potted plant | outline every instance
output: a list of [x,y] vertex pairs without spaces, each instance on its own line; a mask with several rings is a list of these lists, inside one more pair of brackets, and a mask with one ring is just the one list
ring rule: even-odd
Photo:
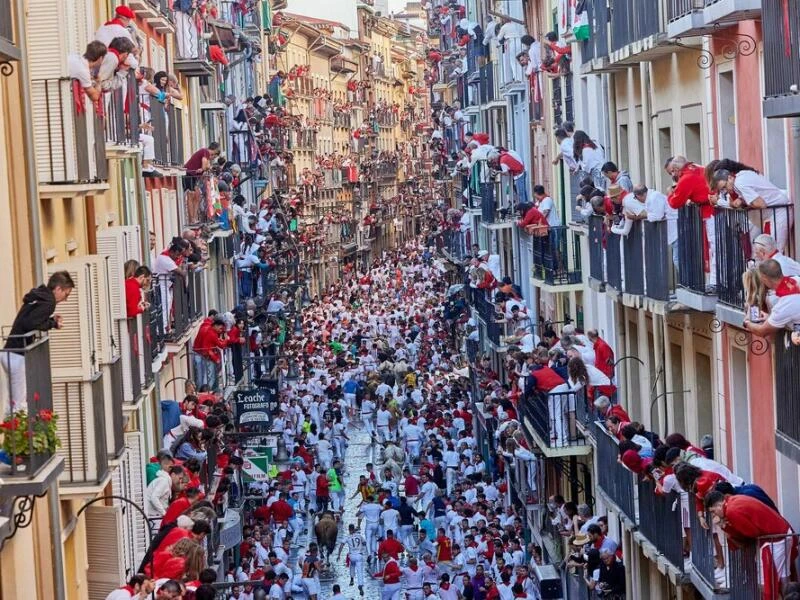
[[32,475],[52,456],[61,444],[57,434],[57,424],[58,416],[48,409],[41,409],[31,416],[26,410],[18,410],[7,416],[0,425],[0,433],[2,437],[2,443],[1,448],[8,458],[12,459],[14,472]]

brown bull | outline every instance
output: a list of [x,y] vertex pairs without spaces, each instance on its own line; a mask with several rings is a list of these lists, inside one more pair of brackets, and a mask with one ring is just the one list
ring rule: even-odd
[[[330,555],[334,552],[338,534],[338,524],[335,514],[329,511],[320,514],[314,529],[317,543],[320,549],[320,557],[326,560],[327,564],[330,564]],[[324,551],[327,549],[327,556]]]

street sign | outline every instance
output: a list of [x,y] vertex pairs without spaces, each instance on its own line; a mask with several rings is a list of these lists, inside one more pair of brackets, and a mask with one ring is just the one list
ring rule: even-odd
[[233,403],[235,408],[236,424],[249,428],[254,426],[260,429],[267,428],[271,425],[273,417],[278,412],[279,404],[277,390],[277,382],[267,382],[274,385],[265,386],[249,390],[238,390],[233,397]]
[[270,452],[264,455],[248,456],[243,457],[242,474],[242,479],[243,483],[261,482],[269,480],[269,475],[268,475],[272,457]]

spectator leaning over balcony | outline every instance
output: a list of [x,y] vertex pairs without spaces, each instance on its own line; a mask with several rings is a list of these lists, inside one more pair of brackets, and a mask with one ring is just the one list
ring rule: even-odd
[[682,208],[691,202],[700,205],[700,213],[704,224],[703,257],[680,257],[684,260],[692,260],[703,259],[704,270],[708,275],[709,291],[714,291],[716,284],[716,248],[714,218],[714,208],[710,201],[710,190],[704,174],[704,169],[698,165],[689,161],[684,156],[677,156],[665,167],[676,182],[669,188],[668,205],[676,210]]
[[[1,359],[3,376],[10,378],[10,385],[5,381],[1,390],[10,390],[10,398],[4,399],[9,411],[25,410],[27,406],[27,394],[25,357],[21,349],[34,341],[34,332],[62,328],[62,319],[60,315],[54,314],[57,304],[67,301],[75,285],[68,271],[59,271],[51,275],[47,284],[39,286],[29,291],[23,298],[23,303],[15,318],[6,340],[5,349],[12,351],[4,353]],[[20,348],[20,352],[13,351]]]
[[598,413],[604,420],[609,417],[612,416],[616,417],[620,422],[630,422],[631,420],[627,412],[618,404],[612,404],[609,398],[605,396],[600,396],[594,400],[594,406]]
[[144,494],[144,508],[148,518],[154,521],[154,529],[160,528],[160,519],[165,515],[170,503],[173,493],[180,493],[183,489],[187,477],[184,469],[180,466],[171,466],[168,471],[161,470],[157,473],[156,477],[147,487]]
[[172,293],[173,283],[170,276],[184,276],[184,270],[179,266],[178,261],[181,260],[184,249],[181,238],[174,238],[169,248],[157,256],[153,266],[153,274],[156,275],[159,281],[162,301],[162,313],[165,330],[169,330],[169,325],[171,321],[172,303]]
[[510,174],[513,178],[518,204],[528,204],[527,180],[524,163],[522,157],[513,150],[497,149],[489,153],[487,157],[491,167],[501,172]]
[[678,230],[677,221],[679,212],[668,204],[666,195],[656,190],[648,189],[644,184],[637,184],[633,189],[633,194],[639,201],[644,203],[647,215],[647,220],[651,222],[667,221],[667,241],[671,251],[672,262],[676,270],[678,269]]
[[623,218],[622,223],[611,226],[611,232],[618,235],[627,236],[630,232],[634,222],[646,219],[646,206],[637,196],[625,190],[618,184],[613,183],[608,186],[607,195],[613,204],[621,208]]
[[578,171],[578,163],[575,159],[574,154],[573,138],[569,131],[565,127],[572,124],[565,122],[562,126],[556,129],[555,134],[556,139],[559,145],[559,153],[553,161],[554,165],[562,160],[571,173]]
[[72,79],[76,81],[85,94],[89,97],[92,102],[96,102],[101,97],[102,91],[97,83],[93,78],[92,74],[101,64],[108,51],[106,45],[98,41],[93,41],[88,44],[83,55],[72,53],[68,55],[67,60],[68,75]]
[[758,549],[758,562],[762,567],[758,578],[762,588],[761,596],[762,600],[771,600],[781,596],[781,589],[791,577],[796,578],[795,566],[798,555],[797,539],[791,526],[779,513],[758,500],[744,495],[726,495],[717,491],[711,491],[705,498],[705,507],[713,516],[725,533],[731,548],[736,550],[745,545],[756,544]]
[[518,226],[530,235],[538,237],[546,237],[548,234],[548,223],[547,219],[535,205],[520,205],[519,209],[523,209],[527,206],[523,218],[517,221]]
[[225,329],[225,321],[221,318],[217,317],[205,327],[201,326],[195,338],[193,346],[195,361],[195,381],[199,386],[208,385],[213,391],[217,386],[218,370],[222,361],[222,352],[226,346]]
[[760,212],[751,212],[750,219],[755,229],[771,235],[775,238],[777,247],[781,251],[785,250],[788,240],[793,208],[785,192],[773,184],[764,176],[751,169],[744,169],[735,174],[727,169],[719,169],[713,174],[714,192],[723,192],[728,196],[730,205],[737,208],[745,206],[750,209],[761,209]]
[[633,186],[631,178],[627,171],[618,168],[615,163],[609,161],[603,164],[601,171],[608,181],[609,185],[614,184],[619,185],[624,190],[629,193],[633,191]]
[[744,320],[743,328],[756,335],[765,336],[789,327],[794,328],[800,324],[800,285],[795,278],[784,276],[779,263],[773,259],[769,259],[758,265],[758,270],[761,281],[767,289],[773,291],[777,297],[768,315],[762,312],[757,319],[752,319],[750,315]]
[[109,46],[115,38],[127,38],[133,44],[134,48],[124,61],[125,67],[134,69],[138,68],[138,61],[136,56],[139,52],[139,44],[138,39],[133,30],[133,22],[136,15],[130,7],[126,6],[118,6],[115,10],[115,18],[107,22],[99,28],[95,34],[95,40]]
[[780,252],[777,248],[775,240],[771,235],[765,234],[759,234],[753,242],[753,256],[757,263],[763,262],[769,259],[775,260],[781,267],[782,272],[784,276],[795,277],[800,276],[800,263]]
[[119,37],[113,39],[108,46],[108,51],[103,60],[98,70],[98,80],[102,89],[105,90],[115,89],[123,86],[126,80],[128,67],[126,61],[129,55],[134,51],[135,47],[134,43],[126,37]]
[[594,141],[589,136],[586,132],[577,129],[573,136],[573,158],[577,162],[579,170],[590,176],[595,187],[601,190],[605,190],[606,186],[606,179],[602,172],[602,167],[606,161],[605,154],[602,148]]
[[151,270],[147,267],[143,265],[137,267],[132,276],[125,280],[125,286],[127,317],[133,318],[140,314],[150,306],[143,296],[143,290],[149,287],[151,276]]

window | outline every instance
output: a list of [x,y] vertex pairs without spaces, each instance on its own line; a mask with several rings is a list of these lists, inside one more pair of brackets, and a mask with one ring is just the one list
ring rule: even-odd
[[701,131],[699,123],[690,123],[684,125],[684,146],[686,157],[695,162],[702,163],[702,154]]
[[730,351],[730,386],[732,397],[730,402],[732,409],[732,430],[736,433],[732,437],[734,462],[733,467],[736,473],[748,481],[752,480],[750,449],[750,429],[749,398],[747,368],[747,356],[744,350],[732,347]]
[[719,100],[718,104],[719,132],[719,147],[717,151],[717,156],[734,159],[738,157],[736,126],[735,88],[733,70],[719,73],[718,84]]
[[671,128],[669,127],[658,128],[659,160],[657,164],[661,179],[661,190],[665,190],[672,184],[672,180],[666,173],[662,166],[666,159],[673,156]]

